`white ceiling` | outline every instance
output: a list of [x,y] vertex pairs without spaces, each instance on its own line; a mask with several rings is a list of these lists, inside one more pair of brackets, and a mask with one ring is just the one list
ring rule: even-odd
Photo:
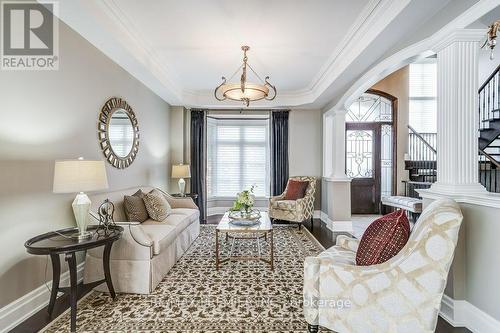
[[346,35],[369,0],[316,0],[312,1],[296,0],[255,0],[251,1],[231,0],[184,0],[148,1],[146,6],[143,1],[131,0],[113,1],[117,13],[158,58],[181,87],[189,91],[212,90],[219,82],[222,75],[231,76],[241,64],[242,58],[241,45],[248,45],[252,48],[248,54],[250,63],[260,76],[270,75],[273,82],[282,92],[304,91],[315,83],[333,52]]
[[333,100],[353,82],[379,61],[384,54],[398,43],[402,37],[421,27],[446,4],[461,0],[227,0],[147,0],[66,0],[59,2],[59,17],[117,63],[172,105],[215,108],[242,107],[241,103],[214,100],[213,90],[220,82],[222,76],[229,77],[240,66],[242,59],[241,44],[250,45],[249,62],[262,78],[269,75],[278,90],[278,96],[273,102],[261,101],[252,103],[251,107],[323,107]]

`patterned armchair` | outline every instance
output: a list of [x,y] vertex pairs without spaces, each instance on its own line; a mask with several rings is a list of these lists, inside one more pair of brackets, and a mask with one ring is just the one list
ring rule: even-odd
[[[314,203],[317,177],[307,176],[297,176],[295,177],[290,177],[284,192],[278,196],[271,197],[268,210],[270,218],[300,223],[299,224],[305,220],[310,219],[312,220],[314,211]],[[284,200],[287,192],[290,180],[303,181],[309,181],[304,198],[296,200]]]
[[453,258],[462,219],[462,215],[458,204],[451,200],[445,199],[433,202],[421,215],[412,232],[408,242],[399,254],[384,263],[371,266],[355,266],[355,258],[359,240],[338,235],[336,245],[325,251],[317,257],[308,257],[305,261],[304,292],[304,313],[310,332],[318,332],[318,325],[340,333],[405,332],[429,333],[434,332],[449,269]]

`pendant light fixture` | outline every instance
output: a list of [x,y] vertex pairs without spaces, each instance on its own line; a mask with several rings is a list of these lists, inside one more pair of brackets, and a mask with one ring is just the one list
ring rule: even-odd
[[[242,71],[239,83],[227,83],[226,77],[222,77],[222,83],[215,89],[214,94],[215,98],[220,101],[228,100],[242,101],[248,107],[251,101],[256,101],[264,99],[267,100],[273,100],[277,94],[276,88],[268,81],[270,76],[266,76],[264,81],[259,76],[253,69],[248,62],[247,51],[251,48],[248,46],[242,46],[241,48],[244,54],[243,59],[243,63],[228,80],[230,81],[241,69]],[[247,68],[249,68],[261,82],[259,83],[253,83],[247,82]]]

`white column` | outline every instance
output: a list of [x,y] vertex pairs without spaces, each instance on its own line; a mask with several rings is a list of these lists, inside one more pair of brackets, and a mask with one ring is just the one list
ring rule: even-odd
[[436,46],[437,56],[437,152],[437,182],[431,187],[431,191],[447,194],[473,194],[486,192],[485,188],[478,182],[478,63],[479,41],[484,38],[484,30],[463,29],[457,30]]
[[335,110],[324,116],[324,177],[326,189],[326,197],[328,220],[328,227],[335,231],[352,231],[351,216],[350,186],[351,179],[346,176],[345,171],[345,120],[346,110]]
[[333,178],[339,180],[346,180],[348,179],[345,173],[345,133],[346,123],[345,119],[347,111],[345,110],[337,110],[333,116],[333,136],[334,140],[333,151]]

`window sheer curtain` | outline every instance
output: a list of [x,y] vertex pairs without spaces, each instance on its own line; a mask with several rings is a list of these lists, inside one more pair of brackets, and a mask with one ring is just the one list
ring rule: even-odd
[[205,224],[206,220],[206,163],[207,159],[206,148],[206,110],[191,110],[191,124],[190,128],[191,136],[191,192],[198,194],[198,204],[200,211],[200,221]]
[[273,111],[271,115],[271,192],[274,197],[284,192],[289,176],[289,167],[288,144],[288,127],[289,111]]
[[238,192],[249,189],[254,185],[254,193],[258,198],[268,197],[270,192],[270,175],[269,118],[223,118],[215,116],[207,116],[207,193],[209,198],[234,198]]

